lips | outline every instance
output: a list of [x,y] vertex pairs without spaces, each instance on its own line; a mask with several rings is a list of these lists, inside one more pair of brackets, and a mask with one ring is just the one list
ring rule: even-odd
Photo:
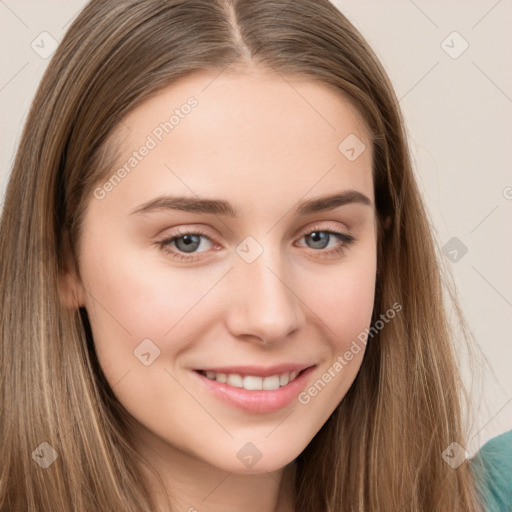
[[225,402],[250,412],[259,413],[271,412],[282,408],[289,404],[300,392],[304,388],[309,375],[314,370],[314,365],[308,364],[285,364],[269,367],[241,366],[219,367],[196,370],[192,373],[198,376],[202,384],[215,396]]
[[294,380],[302,371],[310,366],[309,364],[282,364],[270,367],[252,366],[241,366],[219,367],[197,370],[200,373],[209,379],[235,387],[250,390],[274,390],[286,385]]

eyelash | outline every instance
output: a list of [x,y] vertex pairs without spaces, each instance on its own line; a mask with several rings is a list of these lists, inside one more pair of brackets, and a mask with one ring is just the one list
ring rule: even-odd
[[[327,233],[336,237],[342,242],[336,248],[327,250],[319,250],[311,249],[314,251],[324,255],[324,259],[331,256],[344,255],[346,249],[348,249],[351,244],[357,240],[353,235],[349,235],[345,233],[326,229],[322,229],[322,226],[315,226],[301,236],[301,238],[312,234],[315,232]],[[171,237],[168,237],[155,243],[163,251],[169,254],[175,259],[182,261],[188,261],[195,260],[194,256],[187,256],[185,253],[177,252],[173,249],[171,249],[170,244],[176,240],[188,235],[192,235],[206,238],[213,243],[210,237],[201,231],[197,231],[184,229],[179,231]]]

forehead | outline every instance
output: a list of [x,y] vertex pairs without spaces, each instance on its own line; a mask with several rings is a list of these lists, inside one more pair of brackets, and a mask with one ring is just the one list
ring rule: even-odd
[[[284,194],[297,200],[311,191],[312,196],[338,189],[360,189],[373,200],[371,168],[371,144],[368,131],[360,115],[347,98],[333,88],[309,79],[281,75],[254,69],[242,74],[208,71],[197,72],[179,80],[148,99],[127,115],[116,131],[119,150],[116,168],[127,164],[142,146],[150,147],[145,156],[138,159],[122,183],[123,197],[127,202],[156,193],[175,192],[200,195],[236,194],[240,203],[256,201],[255,193],[270,200],[279,200]],[[355,148],[357,159],[345,151]],[[122,188],[117,186],[114,195]]]

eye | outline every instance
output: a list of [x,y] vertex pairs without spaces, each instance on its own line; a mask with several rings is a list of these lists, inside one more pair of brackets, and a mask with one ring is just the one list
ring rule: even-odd
[[[342,232],[325,229],[321,226],[317,226],[310,229],[301,239],[305,239],[308,246],[313,249],[323,258],[344,254],[345,250],[356,240],[354,236]],[[330,250],[325,250],[332,241],[334,245]]]
[[[208,251],[208,244],[211,248],[215,245],[210,238],[204,233],[200,231],[196,231],[182,230],[171,236],[155,243],[164,251],[169,254],[175,259],[183,261],[190,261],[195,259],[195,254]],[[308,246],[320,257],[325,258],[342,254],[356,239],[354,236],[341,232],[325,229],[320,226],[312,228],[300,238],[307,240]],[[332,241],[336,244],[333,247],[327,250],[326,249]],[[204,246],[203,240],[206,240],[206,249]],[[198,248],[204,248],[200,252]]]
[[197,251],[198,248],[203,246],[206,244],[202,244],[202,239],[206,239],[211,246],[213,243],[209,237],[202,232],[198,231],[194,231],[182,230],[170,237],[156,243],[162,250],[172,255],[174,259],[186,260],[193,259],[193,256],[188,256],[188,254],[194,254],[197,252],[205,252],[203,251]]

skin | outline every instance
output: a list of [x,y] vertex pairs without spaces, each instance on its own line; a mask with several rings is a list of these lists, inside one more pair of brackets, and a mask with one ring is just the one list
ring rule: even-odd
[[[343,398],[360,369],[365,346],[322,391],[304,405],[295,400],[281,410],[257,415],[222,402],[203,388],[192,369],[236,364],[269,366],[283,362],[315,364],[305,389],[317,381],[370,323],[374,299],[376,266],[376,229],[371,162],[371,142],[363,122],[345,98],[323,85],[303,79],[287,79],[255,67],[238,74],[199,72],[182,79],[133,110],[116,131],[122,141],[120,167],[159,124],[193,95],[199,103],[103,200],[91,196],[84,218],[78,256],[81,280],[66,274],[61,295],[68,307],[84,306],[88,312],[100,365],[116,396],[133,418],[136,447],[161,476],[178,510],[263,512],[292,510],[294,459],[302,452]],[[138,216],[130,213],[134,208],[164,193],[229,201],[240,213],[238,218],[165,209]],[[304,216],[294,214],[298,202],[348,190],[356,190],[370,198],[371,205],[354,203]],[[169,245],[174,252],[191,256],[192,261],[177,260],[156,243],[185,228],[199,229],[207,235],[193,253],[183,252],[183,241]],[[332,234],[324,247],[310,241],[309,232],[330,231],[352,234],[357,239],[341,253],[325,254],[343,244]],[[349,134],[355,134],[367,148],[355,161],[349,161],[337,148]],[[151,339],[161,354],[147,367],[132,353],[144,339]],[[250,265],[235,250],[250,235],[264,250]],[[251,469],[242,464],[236,453],[249,441],[263,454]],[[147,476],[152,490],[159,497],[153,477]]]

